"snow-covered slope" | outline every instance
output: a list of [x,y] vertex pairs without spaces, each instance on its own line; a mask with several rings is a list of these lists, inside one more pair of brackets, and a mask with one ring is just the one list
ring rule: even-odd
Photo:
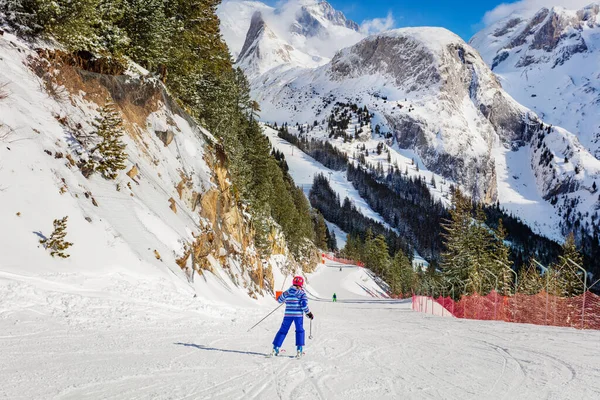
[[[109,76],[78,70],[66,64],[49,64],[12,35],[5,33],[0,39],[0,154],[0,301],[5,306],[35,296],[42,298],[50,291],[70,294],[52,296],[52,301],[63,302],[66,308],[83,293],[120,300],[139,297],[147,300],[154,296],[171,305],[197,295],[210,301],[229,293],[232,299],[249,302],[248,294],[258,297],[268,294],[276,259],[270,267],[257,258],[245,213],[228,200],[228,173],[217,161],[211,149],[213,138],[172,102],[160,84],[149,82],[134,76]],[[119,112],[123,117],[127,134],[123,137],[127,155],[126,168],[113,182],[95,174],[87,179],[80,171],[80,162],[89,152],[97,109],[109,97],[116,99]],[[54,258],[39,243],[40,238],[51,236],[54,220],[68,216],[66,240],[73,243],[67,259]],[[44,73],[40,79],[27,65],[33,65],[36,71],[52,70],[53,78]],[[196,256],[193,277],[191,248]]]
[[559,7],[543,8],[533,15],[516,13],[486,28],[471,39],[470,44],[476,48],[498,76],[506,90],[520,102],[533,110],[548,123],[561,126],[577,135],[582,145],[600,159],[600,72],[597,67],[600,63],[600,3],[593,3],[579,10],[572,10]]
[[329,183],[333,190],[339,195],[341,200],[347,197],[352,201],[354,205],[360,209],[363,215],[376,221],[391,229],[379,214],[372,210],[371,208],[347,179],[345,172],[330,170],[317,162],[309,156],[291,144],[282,139],[277,136],[277,132],[269,127],[265,127],[265,133],[269,139],[273,147],[285,155],[290,174],[294,180],[295,184],[302,188],[307,197],[312,187],[315,176],[319,174],[326,175],[329,179]]
[[[88,291],[75,304],[79,307],[65,307],[61,300],[30,297],[28,303],[6,306],[4,300],[0,305],[0,366],[3,380],[0,395],[7,398],[46,399],[127,399],[138,398],[167,399],[348,399],[511,398],[527,399],[552,398],[595,399],[600,388],[600,360],[593,344],[600,341],[600,332],[522,324],[442,318],[411,311],[410,301],[376,298],[378,287],[364,270],[352,266],[321,265],[308,279],[309,290],[319,294],[318,298],[309,298],[309,305],[315,316],[312,324],[304,320],[307,336],[304,359],[295,361],[286,356],[294,355],[294,332],[290,331],[284,343],[283,357],[267,358],[273,338],[280,325],[284,310],[279,310],[251,331],[247,330],[276,307],[275,301],[261,308],[211,306],[207,311],[194,309],[197,299],[166,308],[151,301],[124,301],[112,303],[104,299],[94,299]],[[337,304],[330,301],[334,291],[338,296]]]

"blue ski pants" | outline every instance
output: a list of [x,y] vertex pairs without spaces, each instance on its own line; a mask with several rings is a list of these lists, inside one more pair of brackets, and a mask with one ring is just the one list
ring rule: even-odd
[[292,324],[295,323],[296,342],[296,346],[305,346],[305,331],[303,327],[303,316],[293,317],[289,317],[285,316],[281,326],[273,341],[273,346],[279,348],[281,347],[288,332]]

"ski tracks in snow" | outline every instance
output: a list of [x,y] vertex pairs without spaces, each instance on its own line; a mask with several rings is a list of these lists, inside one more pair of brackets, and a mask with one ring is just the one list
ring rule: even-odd
[[[143,304],[141,299],[129,302],[96,297],[93,303],[76,301],[83,295],[68,299],[77,306],[64,316],[61,296],[51,297],[49,305],[14,307],[0,314],[0,375],[6,383],[0,387],[0,397],[12,398],[75,399],[294,399],[468,399],[562,399],[567,398],[600,399],[600,332],[486,321],[476,321],[437,317],[411,311],[409,302],[362,297],[347,290],[347,280],[356,275],[350,267],[340,272],[338,267],[321,271],[310,278],[319,295],[329,298],[330,292],[337,292],[338,304],[321,298],[309,300],[314,315],[313,339],[306,342],[306,355],[299,360],[288,357],[265,358],[284,311],[272,316],[250,333],[246,330],[270,309],[220,309],[216,305],[205,313],[190,313],[185,304],[177,312],[177,301],[167,298],[167,307],[155,307],[156,297]],[[294,355],[294,333],[292,329],[283,345]],[[83,312],[86,305],[95,307],[87,314]],[[113,313],[116,305],[122,311]]]

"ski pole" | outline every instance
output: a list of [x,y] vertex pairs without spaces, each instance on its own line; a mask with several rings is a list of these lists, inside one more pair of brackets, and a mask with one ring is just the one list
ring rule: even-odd
[[257,323],[249,329],[248,330],[247,332],[249,332],[258,325],[262,322],[268,317],[280,308],[284,303],[282,303],[272,311]]
[[312,332],[312,320],[311,318],[309,325],[309,339],[311,340],[313,339]]

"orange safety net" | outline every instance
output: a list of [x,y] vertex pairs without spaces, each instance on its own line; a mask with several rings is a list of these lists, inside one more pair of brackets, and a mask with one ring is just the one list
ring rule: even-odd
[[600,297],[588,291],[580,296],[568,298],[553,295],[543,292],[533,295],[518,294],[511,296],[503,296],[492,290],[488,295],[484,296],[477,294],[462,296],[458,302],[449,297],[440,297],[433,299],[457,318],[488,320],[495,320],[509,322],[566,327],[572,327],[582,329],[595,329],[600,330]]
[[327,258],[328,259],[339,263],[351,265],[355,265],[360,267],[364,267],[364,265],[362,262],[341,258],[340,258],[324,253],[322,254],[323,258]]

